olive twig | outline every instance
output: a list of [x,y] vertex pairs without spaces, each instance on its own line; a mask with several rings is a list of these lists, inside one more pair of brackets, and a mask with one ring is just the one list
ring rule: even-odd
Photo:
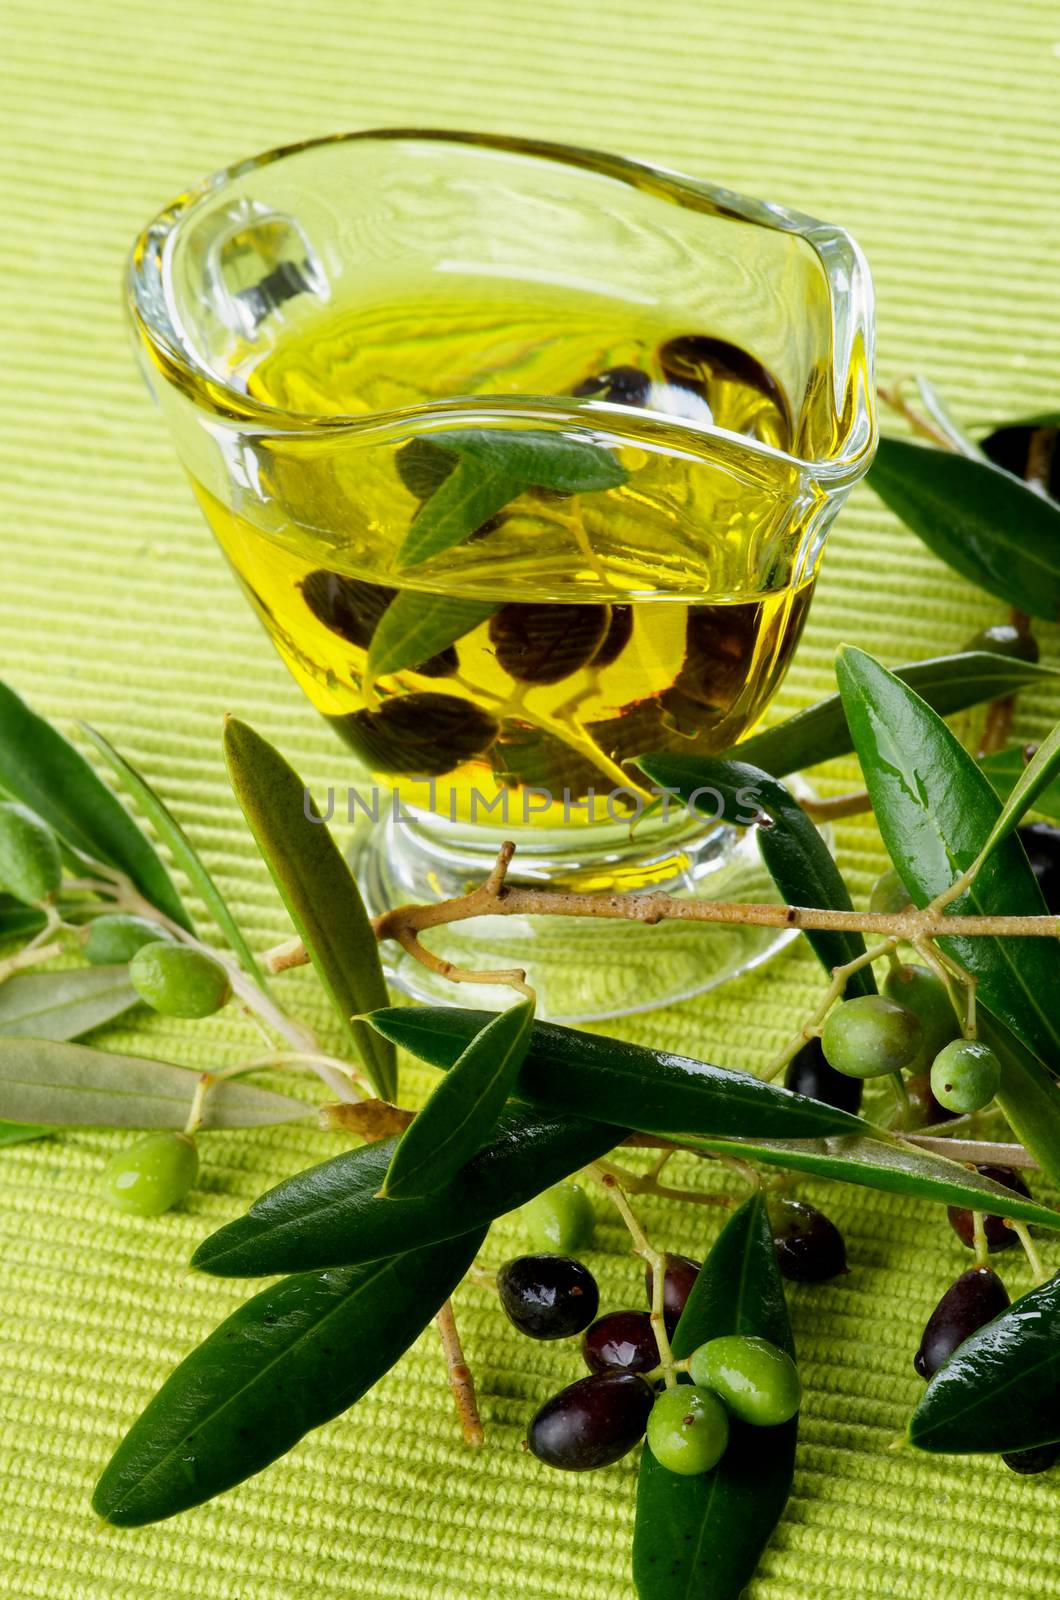
[[1016,1143],[970,1140],[933,1135],[923,1132],[902,1134],[902,1142],[963,1164],[975,1165],[997,1163],[1010,1168],[1037,1169],[1037,1161],[1023,1145]]
[[482,1447],[485,1436],[478,1409],[473,1377],[464,1355],[451,1301],[447,1300],[434,1319],[446,1360],[449,1386],[454,1399],[465,1443],[474,1448]]
[[1051,1276],[1045,1268],[1026,1224],[1011,1218],[1005,1220],[1005,1226],[1011,1229],[1018,1237],[1025,1253],[1037,1285],[1045,1283]]
[[60,956],[64,953],[64,946],[59,940],[46,944],[30,944],[0,962],[0,985],[17,972],[22,971]]
[[677,1385],[677,1373],[665,1323],[665,1282],[667,1261],[665,1253],[657,1251],[652,1245],[631,1208],[619,1180],[600,1163],[595,1163],[587,1169],[600,1183],[624,1221],[632,1239],[634,1252],[644,1260],[652,1275],[652,1300],[650,1320],[660,1357],[660,1364],[667,1390]]
[[901,377],[889,385],[879,384],[877,390],[880,399],[888,406],[906,419],[915,433],[930,440],[939,447],[948,451],[953,451],[953,445],[947,436],[907,401],[902,393],[902,385],[909,380]]
[[816,821],[823,822],[838,820],[872,811],[872,804],[867,791],[862,790],[825,799],[808,796],[799,797],[799,804],[804,812]]
[[601,1160],[594,1163],[595,1174],[606,1173],[615,1179],[627,1194],[646,1195],[709,1206],[732,1207],[733,1201],[729,1196],[684,1189],[660,1184],[655,1174],[677,1151],[672,1147],[663,1151],[659,1161],[654,1164],[653,1169],[644,1174],[638,1174],[613,1162]]
[[849,962],[832,969],[832,980],[819,1005],[807,1020],[798,1034],[784,1046],[762,1074],[765,1081],[771,1081],[780,1075],[810,1039],[819,1035],[824,1021],[833,1004],[842,998],[849,978],[852,974],[893,951],[897,941],[892,938],[869,948],[861,955]]
[[974,1210],[972,1214],[973,1234],[973,1243],[977,1267],[987,1267],[989,1258],[989,1243],[985,1226],[985,1214]]

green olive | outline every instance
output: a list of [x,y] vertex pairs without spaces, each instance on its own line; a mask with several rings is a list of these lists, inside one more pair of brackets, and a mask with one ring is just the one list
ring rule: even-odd
[[655,1402],[648,1420],[647,1435],[649,1447],[659,1464],[670,1471],[684,1476],[699,1475],[713,1468],[724,1454],[729,1438],[729,1424],[725,1409],[719,1398],[707,1388],[693,1385],[680,1385],[661,1394]]
[[874,883],[870,894],[869,907],[870,912],[892,915],[902,913],[912,907],[912,899],[897,871],[891,868],[880,876]]
[[730,1335],[716,1338],[695,1350],[690,1361],[690,1373],[694,1382],[714,1391],[735,1417],[754,1426],[774,1426],[788,1421],[799,1409],[801,1402],[801,1384],[795,1364],[787,1353],[767,1340],[754,1336]]
[[135,954],[129,966],[130,979],[139,996],[155,1010],[165,1015],[189,1019],[209,1016],[221,1008],[230,998],[231,990],[227,974],[220,964],[201,952],[175,942],[158,941],[145,945]]
[[918,964],[906,964],[889,971],[883,983],[883,994],[913,1013],[921,1024],[921,1046],[907,1069],[914,1073],[928,1071],[936,1055],[948,1043],[959,1036],[960,1028],[945,982],[928,968]]
[[988,1105],[1000,1087],[1002,1075],[1001,1061],[990,1047],[977,1040],[959,1039],[948,1044],[937,1054],[931,1068],[931,1090],[940,1105],[957,1114],[970,1114]]
[[91,965],[112,965],[128,963],[146,945],[157,942],[170,942],[169,936],[160,925],[142,917],[125,914],[108,913],[95,918],[86,928],[82,953]]
[[179,1204],[195,1184],[200,1169],[195,1141],[184,1133],[166,1131],[151,1134],[112,1157],[103,1174],[103,1187],[107,1197],[119,1210],[144,1217],[157,1216]]
[[53,900],[59,889],[62,877],[62,860],[59,846],[53,831],[34,813],[17,801],[0,801],[0,888],[26,904],[37,905]]
[[822,1047],[826,1060],[835,1070],[853,1077],[868,1078],[900,1071],[914,1060],[921,1045],[922,1029],[918,1018],[904,1006],[882,995],[857,996],[834,1006],[827,1018],[821,1036]]
[[522,1206],[520,1216],[535,1250],[568,1254],[586,1246],[591,1242],[595,1224],[594,1212],[585,1191],[574,1182],[562,1182],[551,1187]]

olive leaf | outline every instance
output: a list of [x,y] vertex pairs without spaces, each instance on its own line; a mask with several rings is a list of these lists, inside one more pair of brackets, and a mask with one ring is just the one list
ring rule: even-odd
[[85,759],[51,724],[37,714],[8,686],[0,682],[0,788],[29,807],[53,828],[62,841],[81,855],[124,872],[150,903],[188,931],[193,927],[174,884],[151,842]]
[[115,1019],[139,1002],[140,997],[130,983],[127,965],[78,968],[55,972],[17,974],[0,986],[0,1035],[67,1041]]
[[294,770],[271,745],[246,724],[230,717],[225,724],[223,742],[230,781],[259,849],[323,987],[381,1097],[392,1099],[396,1091],[397,1073],[395,1052],[354,1016],[386,1003],[387,995],[375,935],[351,871],[314,807],[309,811],[306,788]]
[[46,920],[44,914],[34,907],[25,904],[6,894],[0,894],[0,940],[30,938],[43,929]]
[[56,1130],[47,1127],[9,1122],[0,1122],[0,1147],[31,1141],[50,1136]]
[[728,1154],[858,1186],[983,1211],[1054,1229],[1060,1229],[1060,1213],[1021,1197],[979,1173],[948,1158],[910,1144],[865,1137],[789,1140],[713,1138],[680,1134],[681,1143],[717,1154]]
[[932,1378],[911,1419],[908,1432],[911,1443],[921,1450],[939,1453],[1008,1452],[1032,1448],[1060,1440],[1060,1276],[1030,1290],[964,1342]]
[[1012,833],[1060,771],[1060,723],[1058,723],[1039,746],[1016,780],[988,837],[980,852],[979,860],[984,861],[995,848]]
[[387,674],[415,668],[472,631],[498,609],[499,602],[477,601],[406,590],[398,594],[390,603],[372,637],[365,669],[366,676],[370,681]]
[[[764,1432],[732,1418],[727,1449],[717,1466],[705,1474],[685,1478],[659,1466],[647,1445],[643,1450],[639,1474],[632,1574],[641,1600],[736,1600],[750,1580],[788,1500],[792,1488],[798,1418]],[[674,1355],[681,1360],[712,1338],[738,1333],[765,1338],[794,1357],[794,1344],[763,1194],[757,1192],[732,1215],[699,1274],[671,1342]]]
[[[1002,812],[1002,805],[985,776],[939,717],[903,683],[863,652],[847,646],[840,652],[836,675],[881,835],[896,868],[918,907],[945,891],[979,856]],[[977,998],[1051,1068],[1060,1068],[1060,1020],[1051,999],[1060,986],[1060,945],[1054,940],[1005,937],[950,938],[941,944],[977,981]],[[1008,838],[987,858],[968,890],[952,903],[951,911],[1001,915],[1045,914],[1046,907],[1018,839]]]
[[1032,616],[1053,620],[1060,616],[1060,507],[988,460],[891,438],[882,438],[868,476],[869,485],[934,553],[974,584]]
[[[743,761],[663,754],[638,758],[638,763],[655,784],[679,796],[686,805],[695,805],[697,796],[710,797],[704,809],[717,816],[719,797],[723,805],[722,815],[733,820],[757,808],[768,820],[756,829],[760,855],[786,904],[828,910],[853,910],[852,900],[839,868],[816,827],[786,787],[764,771]],[[860,933],[807,931],[805,937],[827,973],[864,955],[867,947]],[[876,993],[876,983],[868,964],[848,977],[846,993],[850,996]]]
[[[940,715],[947,716],[982,702],[1005,697],[1035,682],[1057,682],[1060,675],[1052,669],[983,651],[969,651],[892,668],[894,675],[913,689]],[[838,693],[743,741],[730,752],[734,758],[758,767],[778,777],[852,753],[854,746]]]
[[209,1499],[259,1472],[293,1447],[305,1434],[351,1407],[398,1361],[446,1301],[471,1264],[485,1236],[482,1229],[442,1243],[350,1267],[289,1277],[265,1289],[231,1315],[174,1370],[122,1441],[97,1484],[91,1504],[98,1515],[117,1526],[136,1526],[166,1518]]
[[[687,1057],[547,1023],[534,1022],[527,1054],[516,1080],[514,1093],[536,1105],[592,1118],[602,1111],[621,1125],[642,1132],[725,1134],[798,1139],[876,1131],[861,1118],[744,1073],[721,1068]],[[491,1013],[442,1007],[380,1009],[367,1019],[386,1037],[432,1065],[449,1070]]]
[[534,1011],[532,998],[518,1003],[488,1021],[462,1052],[398,1142],[381,1190],[386,1197],[421,1195],[442,1188],[477,1151],[496,1123],[527,1051]]
[[[1021,745],[1007,748],[980,758],[978,764],[1001,799],[1007,799],[1027,768],[1026,747]],[[1060,825],[1060,782],[1053,782],[1037,794],[1030,809],[1052,823]]]
[[556,431],[481,428],[449,431],[430,436],[430,442],[459,456],[456,466],[422,504],[394,561],[399,569],[416,565],[468,538],[498,511],[531,486],[570,494],[606,490],[622,484],[628,475],[609,451],[597,444]]
[[[42,1125],[183,1129],[201,1074],[166,1062],[110,1053],[73,1043],[34,1038],[0,1037],[0,1119]],[[228,1081],[216,1084],[205,1098],[203,1128],[266,1126],[311,1116],[312,1108],[283,1095],[238,1082]]]
[[201,1242],[192,1259],[193,1266],[217,1276],[246,1277],[356,1263],[449,1238],[466,1229],[485,1226],[613,1149],[624,1138],[625,1129],[555,1113],[543,1113],[510,1106],[501,1114],[493,1137],[443,1188],[425,1196],[382,1198],[378,1193],[396,1147],[395,1138],[348,1151],[291,1177],[255,1201],[247,1213]]
[[160,796],[128,760],[119,753],[103,735],[89,725],[82,723],[84,731],[132,799],[140,806],[169,850],[174,862],[181,868],[246,972],[267,992],[267,983],[250,948],[217,885],[185,832]]

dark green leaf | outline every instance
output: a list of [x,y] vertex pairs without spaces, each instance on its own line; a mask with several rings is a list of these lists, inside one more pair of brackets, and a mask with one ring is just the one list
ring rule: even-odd
[[[533,1025],[529,1050],[515,1084],[518,1096],[545,1107],[590,1118],[603,1111],[618,1124],[644,1132],[735,1134],[794,1139],[874,1131],[860,1118],[740,1072],[725,1070],[693,1059],[538,1021]],[[448,1070],[491,1015],[487,1012],[441,1007],[394,1008],[373,1013],[370,1021],[388,1038],[434,1066]]]
[[[992,786],[1002,800],[1006,800],[1026,769],[1025,745],[1011,747],[991,754],[980,759],[979,766],[989,779]],[[1035,813],[1054,824],[1060,824],[1060,782],[1054,782],[1036,797],[1032,808]]]
[[176,864],[181,868],[244,969],[260,987],[267,990],[266,981],[224,898],[193,845],[162,799],[136,769],[97,730],[83,723],[84,730],[127,792],[139,805],[169,850]]
[[298,1174],[258,1199],[247,1214],[207,1238],[194,1253],[193,1265],[214,1275],[244,1277],[354,1263],[455,1236],[461,1230],[485,1225],[607,1153],[625,1137],[624,1129],[560,1115],[509,1108],[500,1117],[495,1136],[441,1192],[409,1198],[382,1198],[378,1194],[395,1147],[394,1139],[352,1150]]
[[932,551],[972,583],[1032,616],[1054,620],[1060,615],[1060,507],[990,462],[898,439],[882,438],[867,478],[872,488]]
[[[693,804],[696,796],[702,797],[699,807],[717,816],[721,799],[724,817],[732,821],[761,809],[770,821],[757,829],[758,844],[764,863],[786,904],[828,910],[854,910],[849,892],[834,858],[810,818],[784,785],[762,770],[744,762],[675,755],[653,755],[638,759],[638,765],[661,787],[679,795],[686,805]],[[827,973],[860,957],[866,949],[863,937],[856,933],[812,931],[804,935]],[[849,997],[876,993],[876,984],[869,965],[849,975],[846,991]]]
[[[736,1600],[750,1580],[786,1504],[792,1487],[798,1418],[769,1431],[766,1442],[762,1430],[733,1420],[727,1450],[718,1466],[702,1476],[683,1477],[661,1468],[646,1445],[641,1459],[632,1567],[640,1600]],[[699,1275],[672,1341],[674,1356],[685,1357],[707,1340],[734,1333],[764,1337],[794,1356],[794,1344],[763,1196],[757,1192],[730,1218]]]
[[1059,1230],[1060,1215],[1037,1203],[1023,1199],[974,1170],[920,1147],[870,1138],[844,1137],[812,1140],[716,1139],[681,1135],[681,1142],[716,1153],[735,1155],[766,1164],[888,1192],[980,1210]]
[[8,1122],[0,1122],[0,1147],[31,1141],[50,1136],[55,1130],[51,1128],[38,1126],[31,1124],[23,1124]]
[[271,745],[246,724],[229,717],[224,729],[224,746],[230,781],[258,846],[323,987],[381,1097],[393,1100],[397,1083],[396,1059],[392,1048],[383,1044],[364,1023],[350,1019],[386,1002],[387,996],[375,935],[351,872],[322,820],[310,820],[306,788],[296,773]]
[[1016,779],[981,851],[983,858],[988,854],[1019,825],[1026,813],[1037,806],[1039,800],[1060,770],[1060,724],[1056,724]]
[[431,442],[458,455],[458,465],[422,504],[396,557],[396,566],[407,569],[468,538],[496,513],[529,487],[549,488],[567,494],[608,490],[624,482],[627,474],[610,452],[598,445],[557,432],[504,429],[469,429],[431,435]]
[[1002,1081],[996,1100],[1016,1139],[1032,1152],[1042,1169],[1053,1177],[1054,1183],[1060,1176],[1060,1101],[1056,1081],[1043,1064],[1007,1029],[981,1006],[978,1010],[978,1030],[981,1038],[994,1049],[1002,1063]]
[[[941,719],[901,682],[861,651],[846,647],[840,654],[836,673],[876,818],[888,852],[914,901],[920,908],[945,890],[976,860],[1001,812],[1001,805],[989,782]],[[1052,1069],[1060,1068],[1060,1016],[1052,999],[1060,988],[1060,944],[1054,939],[948,937],[942,947],[978,979],[978,999]],[[1045,905],[1019,840],[1010,837],[989,857],[969,889],[948,908],[953,914],[1045,914]]]
[[261,1292],[231,1315],[173,1372],[122,1441],[97,1484],[92,1503],[96,1513],[117,1526],[135,1526],[163,1519],[212,1498],[260,1471],[293,1447],[305,1434],[351,1407],[397,1362],[446,1301],[471,1264],[485,1234],[482,1229],[445,1243],[357,1266],[289,1277]]
[[1028,1292],[963,1343],[931,1380],[910,1422],[909,1435],[913,1445],[928,1452],[957,1453],[1019,1451],[1060,1440],[1060,1278],[1055,1277]]
[[172,881],[150,841],[80,753],[46,721],[35,713],[7,686],[0,683],[0,787],[35,811],[70,846],[84,855],[124,872],[152,905],[190,932],[193,927]]
[[365,671],[370,681],[387,674],[417,667],[439,652],[468,634],[497,610],[499,602],[483,602],[408,590],[398,594],[385,611],[371,641]]
[[127,966],[77,968],[64,971],[15,975],[0,986],[0,1035],[26,1037],[58,1041],[71,1040],[118,1017],[139,1002],[139,996],[130,983]]
[[[112,1054],[73,1043],[0,1037],[0,1117],[10,1121],[51,1126],[85,1126],[183,1129],[200,1074],[171,1064],[132,1056]],[[310,1116],[312,1108],[282,1095],[230,1080],[216,1085],[206,1097],[203,1128],[265,1126]]]
[[25,904],[6,894],[0,894],[0,939],[27,939],[34,936],[44,927],[46,919],[42,913],[34,907]]
[[467,1046],[398,1142],[381,1191],[389,1198],[431,1194],[449,1182],[481,1146],[495,1126],[526,1053],[534,1014],[534,1000],[526,999],[491,1019]]
[[[1052,669],[987,652],[967,652],[896,667],[893,674],[912,688],[940,715],[946,716],[982,702],[1004,697],[1029,684],[1059,680]],[[834,695],[732,748],[733,757],[780,777],[849,754],[854,748],[839,695]]]

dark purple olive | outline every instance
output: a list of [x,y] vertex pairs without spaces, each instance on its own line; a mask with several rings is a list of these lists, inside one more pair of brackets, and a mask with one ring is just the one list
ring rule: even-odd
[[[701,1263],[682,1255],[667,1254],[664,1282],[664,1324],[668,1334],[673,1334],[701,1268]],[[653,1302],[654,1277],[650,1265],[646,1270],[646,1289],[649,1305]]]
[[338,734],[373,771],[427,777],[448,773],[465,761],[484,754],[499,736],[500,724],[470,701],[456,696],[425,692],[394,696],[382,702],[377,712],[365,710],[326,718]]
[[909,1109],[905,1125],[909,1130],[930,1126],[953,1119],[959,1114],[944,1107],[937,1101],[931,1088],[930,1074],[924,1073],[911,1076],[906,1083],[909,1105]]
[[608,607],[601,605],[560,606],[531,603],[511,603],[495,613],[489,624],[489,637],[498,665],[518,682],[554,685],[590,663],[605,644],[612,618]]
[[1020,1475],[1034,1475],[1050,1470],[1060,1456],[1060,1442],[1003,1454],[1002,1459],[1006,1466]]
[[1060,915],[1060,828],[1046,823],[1032,823],[1020,827],[1017,832],[1027,854],[1031,867],[1050,913]]
[[836,1071],[826,1061],[819,1038],[809,1040],[790,1062],[785,1077],[785,1084],[788,1089],[846,1111],[857,1114],[862,1104],[863,1080]]
[[963,647],[965,651],[991,653],[1035,664],[1039,661],[1040,650],[1034,635],[1027,630],[1009,623],[1001,623],[991,625],[979,631],[968,640]]
[[622,365],[605,370],[582,381],[571,391],[574,396],[596,398],[616,404],[642,408],[647,404],[652,382],[647,374],[630,365]]
[[783,392],[776,380],[759,361],[742,348],[716,337],[701,335],[688,335],[672,339],[660,348],[658,355],[667,379],[689,388],[709,401],[711,397],[711,386],[718,382],[730,382],[757,391],[771,400],[785,416],[787,409]]
[[304,602],[316,619],[332,632],[358,648],[367,649],[382,615],[397,593],[395,589],[352,578],[319,568],[306,575],[300,586]]
[[655,1396],[652,1386],[639,1374],[614,1372],[590,1376],[575,1382],[548,1400],[532,1418],[526,1441],[529,1452],[546,1464],[563,1470],[582,1471],[610,1465],[628,1453],[644,1435]]
[[963,1273],[942,1296],[927,1322],[913,1364],[919,1376],[929,1379],[966,1339],[1008,1307],[1009,1296],[1000,1278],[989,1267],[976,1267]]
[[648,1372],[659,1366],[659,1353],[649,1314],[638,1310],[620,1310],[601,1317],[586,1330],[582,1343],[583,1356],[590,1371],[596,1373],[611,1371]]
[[796,1282],[824,1282],[847,1272],[844,1239],[835,1224],[816,1208],[804,1202],[783,1198],[771,1202],[769,1211],[777,1262],[782,1276]]
[[580,1333],[597,1317],[599,1294],[595,1279],[586,1267],[569,1257],[553,1254],[539,1254],[514,1259],[498,1270],[496,1284],[502,1307],[514,1326],[529,1337],[541,1340],[559,1339]]
[[1026,477],[1029,469],[1038,477],[1049,496],[1055,500],[1060,500],[1060,448],[1054,431],[1052,440],[1046,440],[1046,448],[1039,462],[1032,463],[1030,457],[1033,436],[1045,432],[1032,426],[1018,424],[996,430],[981,441],[980,447],[991,461],[1021,479]]
[[611,616],[607,633],[592,659],[591,666],[595,668],[602,668],[611,665],[623,651],[631,638],[633,629],[633,608],[628,605],[614,605],[610,607]]
[[[1019,1243],[1017,1234],[1007,1226],[1003,1218],[988,1213],[984,1218],[985,1233],[989,1251],[993,1253],[1013,1246]],[[1030,1198],[1030,1192],[1020,1174],[1013,1169],[987,1164],[978,1166],[976,1170],[982,1175],[1026,1198]],[[970,1248],[974,1248],[974,1235],[973,1212],[969,1209],[950,1206],[947,1212],[949,1222],[963,1243]]]

